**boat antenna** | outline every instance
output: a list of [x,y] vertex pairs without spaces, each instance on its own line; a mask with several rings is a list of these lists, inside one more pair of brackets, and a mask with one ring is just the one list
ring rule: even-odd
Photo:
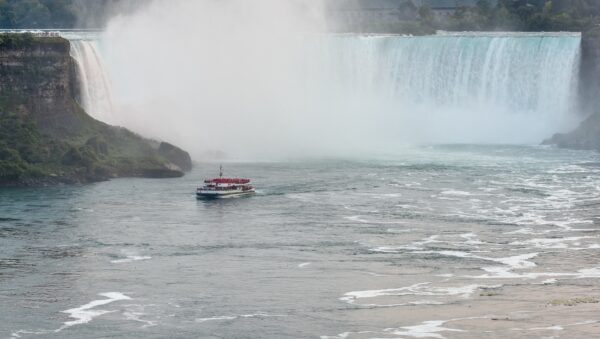
[[223,176],[223,168],[221,164],[220,166],[220,170],[219,175],[221,179]]

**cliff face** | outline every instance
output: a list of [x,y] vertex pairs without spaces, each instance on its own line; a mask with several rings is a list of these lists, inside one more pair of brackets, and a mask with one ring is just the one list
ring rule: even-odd
[[596,112],[592,116],[585,120],[575,131],[564,134],[557,134],[543,143],[546,144],[554,144],[561,148],[565,148],[600,151],[600,28],[597,28],[584,33],[582,40],[582,55],[580,81],[580,86],[581,104],[584,110],[590,112]]
[[582,38],[582,51],[581,70],[580,77],[582,102],[584,109],[588,111],[597,109],[600,105],[600,27],[583,33]]
[[14,186],[97,181],[126,176],[153,177],[173,177],[182,176],[183,172],[191,168],[191,160],[187,153],[171,145],[168,151],[162,150],[158,143],[145,139],[125,129],[110,126],[95,120],[86,114],[74,99],[77,91],[76,68],[70,54],[70,43],[62,38],[35,38],[28,35],[0,34],[0,186]]
[[0,46],[0,96],[3,100],[3,113],[16,111],[32,119],[42,131],[51,132],[57,132],[61,130],[70,130],[69,124],[74,118],[75,113],[79,108],[73,99],[75,87],[73,61],[69,54],[70,46],[68,41],[60,38],[34,38],[27,36],[16,36],[4,35],[0,42],[5,41]]
[[593,115],[583,122],[575,131],[565,134],[557,134],[548,140],[544,141],[544,144],[548,144],[555,145],[561,148],[577,149],[584,150],[595,150],[600,151],[600,113],[598,113]]

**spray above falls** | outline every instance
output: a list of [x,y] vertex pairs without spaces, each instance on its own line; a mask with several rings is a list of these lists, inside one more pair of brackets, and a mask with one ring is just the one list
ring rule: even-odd
[[[576,112],[581,35],[568,33],[482,33],[412,37],[389,35],[329,35],[307,29],[316,25],[314,18],[296,14],[298,9],[286,7],[289,2],[265,0],[254,3],[232,0],[223,2],[197,1],[156,2],[134,15],[114,19],[101,37],[102,44],[109,47],[98,57],[97,43],[73,48],[77,60],[92,60],[82,71],[90,76],[86,86],[96,89],[83,102],[92,115],[107,122],[115,121],[147,136],[170,140],[183,146],[198,158],[208,153],[225,153],[235,158],[259,159],[309,155],[331,155],[392,151],[405,143],[521,143],[536,144],[555,133],[573,128],[581,118]],[[114,106],[112,118],[103,107]]]

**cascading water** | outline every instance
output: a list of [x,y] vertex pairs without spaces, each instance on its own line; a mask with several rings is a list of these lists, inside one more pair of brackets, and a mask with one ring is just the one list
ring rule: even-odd
[[[383,122],[378,130],[388,131],[389,141],[399,137],[409,141],[430,142],[451,142],[537,143],[560,130],[572,128],[581,117],[577,113],[581,34],[559,33],[546,34],[508,33],[442,35],[418,37],[380,36],[326,36],[316,42],[315,52],[309,54],[309,68],[304,72],[314,79],[308,81],[330,100],[319,100],[331,104],[328,110],[339,109],[338,103],[343,102],[346,114],[368,116]],[[363,106],[363,110],[357,113],[357,107]],[[394,126],[391,130],[382,126]],[[368,118],[362,121],[368,125]]]
[[71,48],[71,55],[76,62],[78,68],[79,88],[79,97],[80,103],[87,113],[96,119],[108,123],[115,124],[117,121],[114,115],[114,108],[112,95],[111,82],[102,61],[100,53],[97,39],[83,39],[79,36],[75,35],[65,36],[70,40]]
[[[270,40],[241,44],[248,39],[197,35],[183,53],[173,52],[181,49],[181,41],[164,38],[144,39],[114,32],[103,35],[113,47],[106,56],[110,72],[104,70],[95,40],[72,40],[74,57],[78,62],[82,76],[82,104],[91,115],[105,122],[114,123],[111,88],[107,73],[114,76],[115,103],[128,108],[117,113],[119,123],[150,136],[173,140],[197,154],[210,150],[222,150],[230,154],[260,154],[265,148],[277,153],[306,152],[369,151],[373,149],[393,148],[402,143],[489,143],[536,144],[556,133],[573,129],[582,117],[577,111],[581,35],[572,33],[468,33],[415,37],[375,35],[291,35],[284,40],[286,46],[265,52]],[[233,138],[224,140],[217,129],[202,127],[222,125],[225,121]],[[156,50],[155,40],[160,40],[165,45]]]

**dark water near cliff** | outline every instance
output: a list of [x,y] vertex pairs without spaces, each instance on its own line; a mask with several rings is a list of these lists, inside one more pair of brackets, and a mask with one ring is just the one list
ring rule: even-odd
[[186,178],[169,180],[123,179],[86,186],[0,190],[0,338],[185,338],[200,337],[231,338],[390,337],[479,338],[485,335],[531,337],[547,336],[590,337],[600,334],[600,221],[600,156],[590,152],[565,151],[539,147],[440,146],[413,149],[367,161],[333,160],[303,162],[226,164],[227,174],[253,178],[260,191],[255,197],[205,202],[194,199],[193,190],[203,177],[215,175],[216,164],[201,164]]

